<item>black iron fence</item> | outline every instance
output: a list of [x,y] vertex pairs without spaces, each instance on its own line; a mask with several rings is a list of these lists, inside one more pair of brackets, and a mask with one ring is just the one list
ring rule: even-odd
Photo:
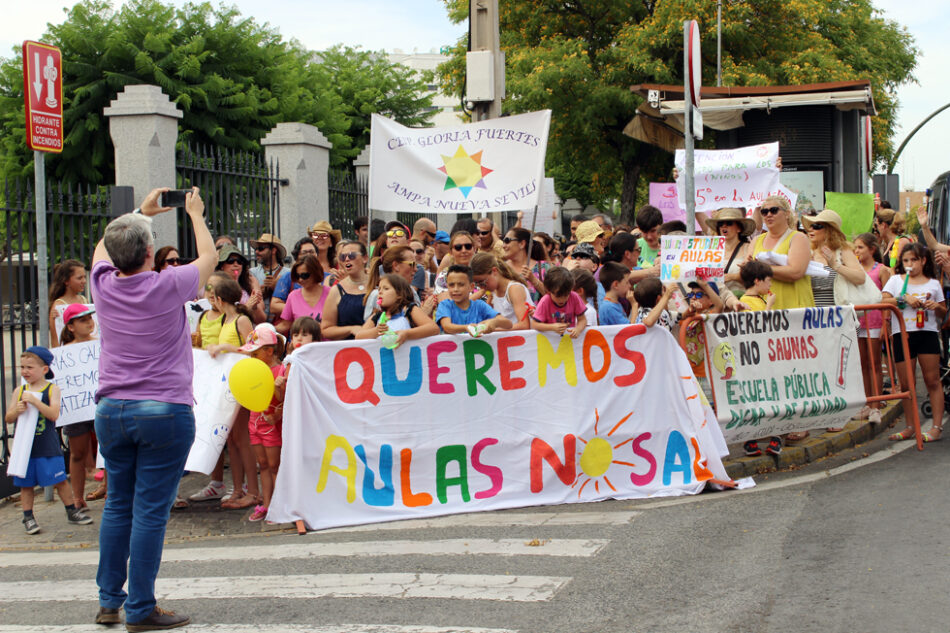
[[[252,259],[254,254],[248,243],[264,233],[279,234],[279,188],[281,184],[278,165],[265,159],[263,153],[248,153],[214,148],[182,147],[177,154],[176,164],[179,187],[184,189],[197,186],[205,203],[207,219],[213,236],[228,235],[236,241],[238,248]],[[184,210],[180,208],[178,218],[180,256],[191,259],[197,256],[193,231]]]
[[331,169],[328,173],[328,192],[329,220],[334,229],[342,231],[343,236],[349,239],[355,239],[354,222],[357,217],[368,215],[368,184],[365,178],[357,178],[356,174],[348,170]]
[[[0,204],[0,324],[0,413],[5,414],[9,395],[19,382],[18,360],[21,351],[39,341],[38,286],[38,270],[36,250],[36,220],[33,181],[29,179],[5,179],[2,185]],[[67,259],[76,259],[89,266],[96,245],[107,223],[116,215],[129,210],[126,200],[131,200],[130,188],[123,188],[123,196],[113,196],[113,188],[47,183],[47,238],[50,275],[55,264]],[[0,463],[7,463],[8,433],[6,424],[0,426]],[[121,198],[126,207],[112,211],[114,198]]]

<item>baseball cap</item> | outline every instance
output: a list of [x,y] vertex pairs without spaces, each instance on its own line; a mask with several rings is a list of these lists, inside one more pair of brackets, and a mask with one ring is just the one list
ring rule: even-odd
[[245,344],[238,349],[243,352],[252,352],[266,345],[277,345],[280,341],[280,336],[272,324],[268,323],[262,323],[257,325],[249,335]]
[[437,230],[434,239],[435,242],[446,243],[446,244],[450,243],[450,236],[446,231],[442,230]]
[[[54,359],[53,355],[47,347],[37,346],[30,346],[22,353],[28,353],[33,354],[40,358],[45,365],[50,366]],[[55,373],[49,368],[44,378],[48,380],[53,378]]]
[[76,304],[72,304],[67,307],[63,314],[63,321],[66,325],[74,319],[82,317],[95,313],[95,309],[94,306],[78,303]]

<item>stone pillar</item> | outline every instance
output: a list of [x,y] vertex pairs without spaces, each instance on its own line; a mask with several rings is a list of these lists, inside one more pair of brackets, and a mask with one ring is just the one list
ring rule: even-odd
[[[103,112],[109,119],[110,133],[115,150],[115,177],[117,185],[134,187],[134,204],[139,205],[147,194],[154,188],[163,187],[176,188],[175,149],[178,132],[178,120],[184,115],[156,85],[127,85]],[[178,248],[177,212],[169,212],[155,217],[153,222],[156,250],[163,245],[172,245]]]
[[[361,152],[353,162],[357,178],[364,178],[368,185],[369,182],[370,156],[370,147],[368,144]],[[371,219],[379,219],[388,222],[397,219],[397,213],[390,211],[382,211],[373,209],[371,212]]]
[[279,164],[281,178],[289,181],[287,185],[282,185],[280,191],[280,238],[289,249],[296,241],[307,234],[307,228],[321,220],[329,220],[328,187],[329,151],[332,145],[316,126],[298,122],[277,123],[261,142],[268,162],[273,161]]

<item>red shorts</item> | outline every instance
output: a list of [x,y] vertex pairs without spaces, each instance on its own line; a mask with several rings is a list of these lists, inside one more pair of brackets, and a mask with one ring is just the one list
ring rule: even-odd
[[267,447],[277,447],[282,446],[282,424],[278,422],[277,424],[271,424],[264,420],[262,414],[252,412],[248,425],[251,445],[261,445]]

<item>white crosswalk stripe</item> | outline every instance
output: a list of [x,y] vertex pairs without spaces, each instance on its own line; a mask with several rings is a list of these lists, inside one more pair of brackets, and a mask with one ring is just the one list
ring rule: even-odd
[[[158,578],[154,592],[158,601],[215,598],[347,598],[370,597],[424,598],[495,600],[527,602],[549,599],[571,579],[566,577],[410,573],[283,575],[266,576]],[[55,596],[56,601],[78,601],[95,599],[98,593],[95,580],[5,582],[0,583],[0,603],[48,601],[50,596]]]
[[639,512],[554,511],[550,512],[521,513],[509,512],[487,512],[451,515],[426,519],[414,519],[383,523],[329,529],[314,533],[323,534],[343,532],[360,532],[384,530],[395,530],[464,527],[533,526],[594,525],[622,525],[630,522]]
[[[476,539],[367,541],[308,543],[234,547],[166,548],[163,553],[163,563],[180,562],[201,562],[243,560],[274,560],[341,556],[352,557],[370,557],[412,555],[450,556],[457,555],[542,556],[567,557],[591,557],[602,549],[609,541],[601,539],[551,539],[547,540],[503,539]],[[84,550],[68,552],[39,552],[5,553],[0,558],[0,568],[13,567],[98,565],[99,551]]]
[[[222,624],[194,624],[174,630],[183,633],[517,633],[511,629],[506,629],[463,627],[443,627],[355,624],[320,626],[289,624],[272,625]],[[77,625],[45,626],[0,625],[0,633],[103,633],[110,630],[100,625],[92,624],[81,624]]]

